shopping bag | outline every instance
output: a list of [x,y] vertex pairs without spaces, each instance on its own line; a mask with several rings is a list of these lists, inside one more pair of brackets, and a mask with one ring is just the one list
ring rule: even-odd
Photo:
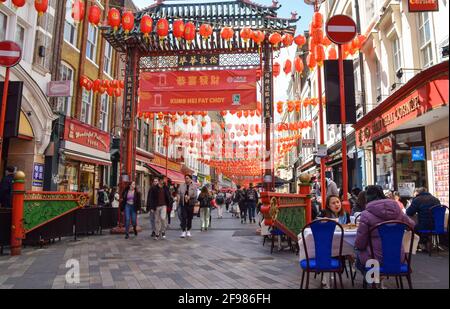
[[175,218],[175,212],[176,212],[173,208],[170,214],[170,218]]

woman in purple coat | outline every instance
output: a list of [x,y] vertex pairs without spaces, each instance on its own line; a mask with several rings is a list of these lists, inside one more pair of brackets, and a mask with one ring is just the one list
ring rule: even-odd
[[[381,187],[377,186],[368,186],[366,193],[367,204],[366,209],[362,212],[356,238],[355,245],[357,252],[357,261],[356,265],[359,270],[364,271],[364,267],[366,263],[371,257],[369,241],[369,232],[371,228],[380,223],[392,220],[397,220],[405,223],[413,229],[415,224],[399,207],[396,201],[386,198]],[[372,241],[375,257],[378,261],[382,261],[382,255],[381,240],[377,232],[372,233]]]

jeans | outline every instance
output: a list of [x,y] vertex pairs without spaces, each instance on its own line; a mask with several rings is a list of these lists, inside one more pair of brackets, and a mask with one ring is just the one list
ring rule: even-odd
[[154,212],[155,221],[155,225],[156,231],[155,229],[156,235],[158,235],[165,234],[167,225],[166,219],[167,217],[167,206],[159,206],[158,208],[157,206],[155,213]]
[[249,218],[250,222],[255,219],[256,211],[256,202],[250,201],[248,203],[248,210]]
[[125,209],[125,230],[127,235],[129,232],[130,218],[131,220],[133,228],[134,227],[136,227],[137,223],[137,213],[135,209],[134,205],[126,204]]
[[246,221],[247,217],[247,205],[244,203],[240,204],[239,203],[240,215],[241,221]]
[[152,232],[156,233],[155,215],[155,212],[151,211],[150,212],[150,228]]
[[194,206],[186,206],[184,205],[180,207],[181,209],[181,227],[182,231],[190,231],[192,227],[192,223],[194,208]]
[[208,207],[204,207],[206,208],[201,208],[200,211],[201,225],[202,229],[206,229],[209,227],[210,221],[210,217],[211,209]]
[[223,216],[224,211],[224,207],[225,205],[223,204],[221,205],[217,205],[218,213],[218,218],[222,218]]

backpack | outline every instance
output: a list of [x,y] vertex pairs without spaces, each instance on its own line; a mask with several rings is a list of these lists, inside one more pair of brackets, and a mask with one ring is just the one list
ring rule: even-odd
[[257,199],[257,195],[255,190],[253,189],[254,190],[249,190],[247,193],[247,197],[249,201],[256,201]]
[[243,194],[241,190],[239,190],[235,192],[235,194],[233,202],[236,203],[241,203],[243,200]]
[[223,193],[219,193],[216,198],[216,203],[220,205],[224,204],[225,202],[225,197]]

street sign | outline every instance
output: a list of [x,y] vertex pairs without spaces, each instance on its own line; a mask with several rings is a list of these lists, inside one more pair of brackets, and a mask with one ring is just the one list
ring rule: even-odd
[[329,19],[326,25],[326,32],[329,39],[333,42],[337,44],[344,44],[349,42],[353,40],[356,35],[356,25],[355,21],[351,18],[345,15],[335,15]]
[[22,52],[21,47],[17,44],[11,41],[4,41],[0,42],[0,66],[8,67],[12,67],[18,64],[20,61],[22,57]]

